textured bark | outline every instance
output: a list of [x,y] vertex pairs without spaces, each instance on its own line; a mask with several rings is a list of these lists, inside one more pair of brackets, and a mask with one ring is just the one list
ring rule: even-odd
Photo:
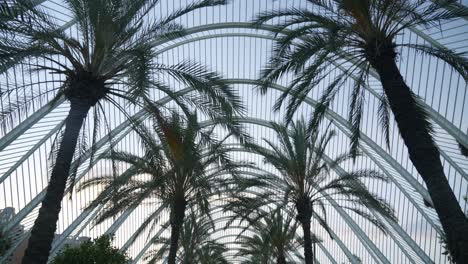
[[311,227],[312,207],[310,201],[304,196],[298,200],[295,205],[297,210],[298,216],[297,214],[297,219],[301,224],[303,230],[304,238],[304,256],[306,264],[314,264],[314,257],[312,247]]
[[284,252],[280,251],[278,253],[277,260],[277,264],[286,264],[286,260],[285,257]]
[[186,203],[184,200],[177,200],[174,204],[171,209],[171,218],[170,220],[171,228],[170,249],[168,259],[168,264],[175,264],[177,255],[180,233],[184,220],[185,215]]
[[301,225],[303,230],[304,236],[304,253],[305,263],[308,264],[312,264],[314,263],[314,259],[312,247],[311,228],[311,223],[310,219],[303,219],[305,220],[301,220]]
[[372,66],[376,69],[379,75],[391,109],[393,113],[401,135],[408,150],[409,157],[426,184],[429,193],[431,197],[447,238],[448,248],[456,263],[460,264],[467,263],[468,257],[468,221],[455,196],[444,173],[439,151],[431,135],[431,132],[426,119],[427,114],[418,104],[413,94],[410,89],[406,84],[396,64],[394,52],[386,52],[379,56],[372,62]]
[[40,209],[39,214],[32,229],[25,255],[22,261],[23,264],[43,264],[47,263],[49,254],[56,230],[56,225],[61,208],[61,203],[66,186],[67,181],[72,160],[81,128],[87,114],[90,108],[88,104],[77,102],[71,102],[71,107],[66,122],[64,134],[58,151],[56,160],[46,192],[45,196]]

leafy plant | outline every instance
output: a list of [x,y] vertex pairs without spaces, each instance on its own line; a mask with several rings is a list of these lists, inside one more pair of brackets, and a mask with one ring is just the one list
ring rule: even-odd
[[[91,153],[90,164],[93,164],[95,146],[102,124],[110,131],[105,111],[104,101],[128,118],[128,105],[143,105],[145,101],[153,99],[155,91],[159,91],[171,98],[185,113],[194,107],[210,117],[223,123],[233,131],[237,129],[231,121],[234,114],[242,112],[243,107],[239,98],[233,89],[222,81],[220,76],[197,63],[189,61],[181,61],[174,65],[163,65],[155,55],[155,45],[158,41],[185,36],[184,27],[176,22],[178,18],[197,9],[225,4],[224,0],[202,0],[191,3],[164,17],[149,18],[148,14],[160,5],[158,0],[68,0],[64,2],[75,22],[76,31],[71,34],[63,30],[54,18],[42,10],[31,0],[16,0],[23,14],[33,14],[24,19],[15,19],[22,16],[4,8],[0,12],[12,13],[2,21],[0,44],[0,73],[7,73],[10,68],[16,65],[29,70],[28,74],[44,73],[53,75],[54,79],[45,81],[41,78],[31,77],[32,83],[14,85],[0,92],[2,101],[10,103],[3,108],[0,114],[0,125],[10,125],[33,105],[43,105],[46,100],[50,108],[64,99],[70,103],[70,110],[62,127],[55,140],[50,158],[51,163],[50,181],[37,218],[33,227],[23,263],[46,263],[53,239],[62,199],[68,182],[72,188],[79,167],[87,153]],[[92,147],[88,147],[87,132],[83,127],[90,111],[92,114]],[[173,81],[189,86],[194,92],[186,94],[179,93],[167,84]],[[19,101],[9,100],[19,94],[23,95]],[[46,84],[47,89],[41,89]]]
[[[259,213],[258,209],[266,206],[295,213],[296,218],[302,227],[304,236],[304,255],[306,264],[313,263],[314,258],[312,248],[313,240],[311,232],[311,219],[314,218],[328,233],[327,207],[331,205],[330,199],[334,198],[339,201],[338,205],[352,211],[375,225],[383,231],[385,231],[383,224],[366,210],[372,209],[389,218],[396,220],[392,209],[386,202],[369,192],[361,180],[365,179],[386,180],[385,176],[373,170],[359,170],[333,175],[332,170],[336,169],[340,164],[352,158],[348,153],[343,154],[330,161],[326,160],[325,151],[335,132],[327,128],[322,135],[318,129],[308,129],[304,120],[300,119],[299,121],[290,123],[290,127],[284,124],[271,124],[280,144],[264,139],[269,149],[256,144],[247,144],[253,151],[264,157],[264,162],[273,166],[280,174],[265,172],[255,177],[243,176],[236,178],[237,191],[226,209],[234,211],[238,217],[253,222],[265,217],[265,213]],[[260,190],[254,195],[248,195],[249,191]]]
[[[237,169],[245,164],[233,161],[229,155],[230,149],[222,144],[230,135],[219,141],[213,131],[214,127],[204,129],[200,127],[196,116],[190,115],[185,119],[174,112],[171,117],[164,117],[154,105],[149,107],[152,114],[152,129],[140,124],[135,124],[135,131],[140,137],[144,153],[142,157],[126,152],[114,152],[107,154],[103,158],[124,162],[132,166],[118,177],[108,176],[98,177],[85,182],[80,186],[80,190],[94,185],[106,185],[105,189],[89,207],[102,203],[108,205],[97,218],[97,224],[127,209],[148,202],[165,208],[169,208],[171,233],[168,264],[175,263],[179,245],[179,240],[188,208],[196,207],[201,215],[210,216],[209,199],[214,195],[220,195],[226,187],[226,180],[221,175],[226,174],[237,175]],[[141,234],[146,228],[154,229],[159,220],[159,210],[152,211],[138,229],[137,234]],[[140,179],[140,175],[149,175],[148,179]]]
[[11,246],[11,241],[7,234],[2,231],[2,227],[0,225],[0,256],[3,256],[8,250]]
[[[279,210],[275,211],[273,210],[268,214],[267,214],[259,221],[249,221],[249,226],[244,230],[254,233],[250,235],[244,233],[239,235],[237,239],[242,246],[237,254],[239,256],[247,256],[251,259],[245,263],[269,263],[271,259],[275,259],[277,264],[282,264],[291,263],[293,262],[287,261],[288,257],[299,245],[300,241],[296,241],[296,236],[297,222],[291,217],[284,217],[285,212]],[[314,236],[314,242],[318,242]]]
[[112,244],[112,238],[108,236],[104,235],[104,236],[99,237],[92,241],[88,240],[83,242],[77,246],[72,246],[68,245],[55,256],[51,262],[51,264],[88,264],[92,263],[101,264],[126,264],[130,263],[130,258],[126,254],[121,252],[116,248]]
[[[211,218],[204,215],[202,216],[195,212],[197,210],[191,210],[191,213],[186,217],[180,233],[180,248],[177,257],[178,263],[185,264],[197,263],[198,264],[226,264],[228,263],[223,254],[228,250],[225,246],[211,238],[211,234],[214,230],[214,224]],[[157,241],[161,248],[158,250],[154,250],[147,253],[145,259],[148,260],[148,264],[157,263],[157,261],[162,260],[167,253],[170,245],[170,239],[162,238]]]
[[[447,237],[448,247],[457,263],[464,263],[468,256],[468,221],[455,196],[445,175],[438,148],[432,137],[433,130],[425,107],[404,81],[397,64],[401,49],[408,49],[421,55],[434,57],[443,61],[453,70],[457,72],[467,81],[468,77],[468,60],[465,52],[460,53],[429,42],[417,42],[397,44],[396,38],[406,30],[419,27],[438,27],[447,21],[468,16],[467,8],[455,8],[456,0],[427,1],[419,0],[396,1],[392,0],[308,0],[309,6],[301,8],[290,8],[265,12],[258,15],[255,24],[261,25],[277,19],[281,21],[273,26],[276,36],[272,56],[261,73],[261,91],[265,92],[271,84],[287,74],[294,76],[286,91],[278,98],[274,107],[276,111],[286,104],[286,120],[291,120],[294,114],[312,89],[326,80],[338,65],[340,72],[330,80],[322,94],[310,125],[314,126],[322,120],[328,108],[346,81],[350,80],[353,84],[352,92],[349,98],[349,119],[352,132],[351,139],[351,153],[356,154],[358,149],[366,94],[370,73],[377,73],[383,88],[378,112],[387,146],[389,144],[390,109],[392,111],[400,133],[408,150],[409,158],[425,182],[433,204],[426,202],[435,208]],[[460,146],[462,154],[468,146]]]

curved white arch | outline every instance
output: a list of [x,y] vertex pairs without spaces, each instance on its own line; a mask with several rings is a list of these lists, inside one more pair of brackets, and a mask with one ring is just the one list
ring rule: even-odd
[[[128,128],[128,124],[125,122],[112,131],[115,132],[115,136],[120,135],[117,141],[124,137],[126,133],[129,132]],[[43,197],[37,197],[33,200],[35,204],[26,206],[24,209],[28,209],[32,210],[36,206],[39,204]],[[230,80],[234,83],[256,84],[256,81],[248,80]],[[20,212],[16,220],[11,223],[20,222],[19,216],[26,216],[28,212]],[[135,118],[144,118],[144,112],[142,111],[136,114],[135,113]],[[101,148],[106,143],[102,140],[97,143],[97,149]],[[340,117],[336,114],[331,116],[331,120],[339,121]],[[307,98],[311,100],[306,100],[306,102],[313,106],[317,103],[309,98]],[[342,118],[341,117],[342,121],[337,123],[343,125],[347,125],[347,121]],[[171,99],[163,98],[159,103],[166,103]],[[84,172],[77,176],[76,180],[78,181],[86,172]],[[272,88],[279,89],[286,89],[278,85]],[[121,133],[124,135],[119,134],[127,127],[127,132]],[[191,89],[184,89],[183,92],[187,92]],[[339,130],[346,131],[341,127],[337,127],[341,129]],[[392,175],[388,175],[391,177],[392,179]],[[412,198],[409,195],[408,198]],[[380,166],[378,167],[385,168]]]

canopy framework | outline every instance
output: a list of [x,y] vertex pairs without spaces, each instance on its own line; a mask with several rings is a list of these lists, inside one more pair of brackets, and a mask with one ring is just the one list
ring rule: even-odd
[[[331,222],[340,240],[325,240],[318,255],[320,263],[327,263],[327,256],[333,255],[338,263],[352,261],[349,253],[357,256],[365,263],[427,263],[428,258],[435,263],[443,263],[447,260],[441,253],[441,245],[438,240],[440,225],[434,211],[424,204],[430,202],[424,184],[407,158],[406,150],[393,123],[391,129],[391,148],[387,150],[377,125],[377,117],[370,115],[364,121],[362,133],[365,137],[360,149],[367,155],[355,164],[378,169],[394,179],[391,184],[379,185],[373,182],[368,183],[371,189],[382,194],[395,207],[399,221],[393,227],[396,233],[386,237],[380,234],[369,224],[352,215],[350,217],[356,226],[352,229],[344,223],[342,216],[338,215]],[[188,38],[155,43],[160,48],[158,53],[162,61],[172,62],[189,57],[205,63],[225,76],[239,91],[249,108],[247,116],[252,120],[280,120],[281,113],[271,113],[272,101],[290,80],[286,78],[276,85],[271,92],[261,98],[255,91],[254,86],[258,73],[268,56],[272,40],[268,27],[257,29],[249,24],[255,13],[267,9],[306,5],[304,0],[283,2],[237,0],[225,7],[207,9],[183,18],[181,22],[188,27]],[[66,115],[69,104],[62,100],[50,107],[36,105],[11,129],[2,128],[0,143],[0,188],[4,192],[0,200],[0,207],[14,207],[18,213],[7,228],[14,229],[19,223],[27,228],[31,227],[47,181],[47,156],[53,136]],[[400,67],[412,89],[423,98],[435,126],[435,132],[449,180],[463,208],[467,209],[463,197],[468,191],[467,181],[468,160],[459,154],[457,142],[467,146],[468,136],[466,83],[457,75],[448,71],[444,64],[408,53],[407,60],[401,60]],[[58,232],[63,235],[57,239],[53,247],[57,250],[62,246],[66,236],[95,236],[108,232],[117,234],[115,242],[119,247],[126,248],[132,257],[137,257],[148,244],[144,239],[138,238],[132,246],[127,243],[140,219],[148,213],[148,208],[141,206],[121,216],[113,223],[109,221],[92,228],[92,215],[97,213],[99,208],[83,212],[83,208],[99,190],[93,190],[92,195],[75,192],[72,200],[64,199]],[[447,34],[443,35],[432,29],[417,29],[405,33],[401,38],[432,42],[461,51],[467,51],[462,34],[468,31],[465,18],[441,26]],[[349,129],[346,98],[349,94],[349,86],[338,96],[327,117],[340,133],[328,156],[345,151],[349,143]],[[126,128],[124,117],[118,114],[109,116],[118,147],[139,153],[136,135]],[[65,15],[63,4],[57,1],[37,1],[62,19],[65,30],[75,32],[72,18]],[[375,107],[381,88],[377,79],[371,81],[367,91],[367,105],[370,114]],[[262,122],[248,122],[247,127],[255,139],[270,138],[274,135],[263,127]],[[87,170],[85,165],[79,168],[84,180],[104,172],[110,166],[104,162],[97,162],[93,169]],[[310,115],[323,86],[309,95],[308,103],[300,109],[300,114]],[[15,81],[25,84],[31,81],[23,69],[15,69],[15,73],[23,72],[23,76],[15,75]],[[13,81],[2,77],[0,81],[3,90],[12,85]],[[187,1],[182,1],[164,4],[168,11]],[[110,147],[103,141],[98,142],[99,153],[103,153]],[[370,236],[366,239],[362,235],[353,233],[357,227]],[[248,152],[238,152],[239,158],[253,158]],[[421,65],[412,65],[412,60],[421,60]],[[168,218],[167,210],[162,210],[162,218]],[[342,62],[336,62],[337,73]],[[223,236],[225,231],[219,230],[219,237]],[[102,130],[102,139],[108,134]],[[349,254],[342,253],[345,246]],[[351,169],[351,165],[341,169]],[[164,103],[171,103],[167,98]]]

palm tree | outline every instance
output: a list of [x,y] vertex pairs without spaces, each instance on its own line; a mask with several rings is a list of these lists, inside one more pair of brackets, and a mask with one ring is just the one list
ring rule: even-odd
[[[171,233],[168,263],[175,264],[176,257],[187,208],[197,208],[200,214],[206,216],[210,215],[209,198],[216,194],[220,195],[223,189],[228,187],[225,178],[221,177],[222,174],[227,174],[237,175],[237,168],[243,164],[232,161],[229,156],[230,149],[224,146],[223,142],[227,137],[221,140],[217,140],[212,128],[208,129],[201,129],[195,116],[189,115],[186,121],[174,112],[171,119],[165,118],[153,104],[151,111],[155,111],[152,117],[154,122],[153,129],[157,136],[143,125],[135,125],[136,131],[140,136],[144,153],[142,157],[126,152],[117,152],[106,154],[104,158],[127,163],[132,167],[116,178],[112,176],[105,176],[94,178],[82,184],[80,189],[95,185],[107,184],[107,188],[100,194],[90,206],[94,206],[100,203],[108,205],[97,218],[97,224],[129,208],[138,206],[144,201],[156,203],[169,208]],[[153,228],[158,221],[158,211],[154,211],[145,220],[136,233],[139,234],[152,223]],[[144,180],[137,178],[143,174],[148,175],[149,179]]]
[[249,221],[249,229],[245,229],[254,232],[253,236],[242,234],[237,238],[243,244],[237,255],[247,256],[251,257],[251,263],[255,262],[255,259],[263,259],[265,263],[272,258],[276,258],[276,264],[286,264],[286,256],[296,248],[298,243],[295,239],[296,233],[296,222],[293,223],[293,218],[284,216],[281,210],[274,211],[272,210],[261,219],[264,221]]
[[229,263],[225,257],[224,258],[224,253],[227,252],[227,248],[223,245],[222,244],[215,241],[211,241],[203,246],[197,253],[198,255],[198,260],[200,264],[227,264]]
[[25,0],[15,2],[8,0],[0,0],[0,68],[3,68],[12,63],[9,53],[15,50],[14,49],[18,43],[16,43],[15,28],[17,28],[23,23],[30,20],[40,19],[42,14],[41,9],[35,7],[33,2]]
[[271,246],[268,242],[268,234],[260,233],[261,234],[256,234],[252,236],[243,236],[241,241],[240,239],[241,247],[237,255],[238,256],[243,256],[248,258],[248,260],[241,262],[244,264],[269,264],[271,256],[272,250]]
[[321,97],[319,107],[315,110],[313,123],[319,122],[343,83],[353,75],[355,79],[352,95],[350,99],[350,120],[353,132],[351,139],[353,152],[357,149],[360,135],[359,128],[363,114],[364,90],[370,71],[376,70],[384,91],[380,99],[379,115],[388,146],[389,107],[393,113],[400,133],[407,148],[411,161],[425,182],[444,230],[447,236],[449,248],[457,263],[461,263],[468,258],[468,222],[446,178],[440,158],[440,153],[432,137],[432,128],[426,111],[405,81],[397,66],[397,59],[401,48],[409,49],[421,54],[435,57],[445,62],[468,81],[468,61],[464,53],[458,53],[432,44],[410,43],[396,44],[396,38],[402,32],[410,28],[435,26],[444,21],[468,15],[465,8],[450,8],[456,0],[428,1],[417,0],[409,1],[379,0],[308,0],[310,8],[278,10],[260,14],[254,23],[261,25],[273,19],[283,17],[285,21],[275,25],[277,33],[283,34],[276,39],[273,54],[261,76],[263,82],[262,91],[266,91],[267,86],[289,72],[295,74],[294,80],[283,95],[279,97],[275,107],[279,109],[287,99],[287,119],[290,120],[296,110],[313,87],[329,75],[333,63],[343,59],[349,60],[353,65],[343,69],[327,87]]
[[[32,67],[34,71],[46,71],[52,75],[61,77],[48,82],[14,86],[0,96],[5,101],[16,93],[25,95],[18,104],[10,104],[0,115],[0,123],[5,124],[34,104],[40,104],[51,95],[53,103],[64,98],[70,103],[70,109],[58,148],[54,151],[52,171],[48,188],[29,240],[23,263],[46,263],[53,238],[64,192],[74,154],[84,140],[78,140],[84,122],[89,112],[93,109],[94,129],[92,140],[94,145],[99,131],[100,113],[104,111],[103,102],[109,102],[117,109],[125,114],[126,110],[123,104],[118,99],[133,103],[141,103],[140,98],[150,98],[153,90],[158,90],[169,96],[186,112],[193,105],[212,118],[219,120],[230,120],[232,115],[243,109],[239,98],[231,88],[222,82],[220,77],[199,64],[187,61],[172,65],[166,65],[159,63],[154,55],[156,41],[185,35],[183,27],[175,22],[180,17],[194,10],[206,7],[224,4],[224,0],[201,0],[188,5],[164,17],[149,19],[147,15],[158,6],[158,0],[68,0],[64,1],[76,22],[78,33],[72,35],[63,32],[50,16],[33,8],[31,0],[17,0],[22,6],[31,7],[35,19],[15,20],[8,20],[2,29],[11,36],[15,45],[10,45],[7,54],[1,54],[0,63],[0,72],[4,73],[15,63]],[[165,76],[169,76],[178,81],[193,88],[197,95],[181,95],[167,85]],[[46,92],[39,90],[42,84],[53,85]],[[108,122],[103,114],[104,123]]]
[[[311,233],[311,219],[315,218],[318,222],[327,232],[330,230],[327,224],[326,209],[330,204],[330,199],[336,197],[338,202],[350,202],[339,205],[348,209],[363,217],[384,231],[384,227],[373,215],[369,214],[365,208],[373,209],[385,216],[395,220],[392,209],[385,202],[369,192],[360,180],[369,178],[379,180],[387,180],[384,176],[373,170],[360,170],[339,174],[335,176],[330,172],[340,164],[350,159],[353,155],[347,154],[339,155],[333,160],[326,162],[325,150],[336,133],[328,127],[321,136],[317,129],[308,129],[305,121],[301,119],[297,122],[291,122],[291,126],[272,123],[272,127],[276,134],[279,144],[263,139],[270,149],[254,144],[247,145],[254,151],[264,157],[264,162],[271,165],[278,171],[279,175],[266,172],[256,178],[247,176],[236,178],[238,190],[227,209],[232,210],[242,219],[250,219],[254,221],[264,217],[257,209],[268,205],[274,208],[294,212],[297,220],[302,227],[304,236],[304,255],[306,264],[313,263],[314,257],[312,247],[313,241]],[[244,192],[261,188],[262,192],[254,196],[245,194]]]
[[[185,220],[180,233],[180,247],[183,251],[178,254],[177,259],[178,263],[187,264],[193,263],[204,264],[209,264],[213,263],[220,264],[228,263],[223,255],[227,250],[225,246],[220,243],[215,241],[210,237],[214,229],[214,224],[212,220],[205,215],[200,216],[193,209]],[[170,243],[170,239],[160,239],[159,243],[163,246],[158,250],[154,250],[147,253],[146,259],[149,260],[148,264],[155,263],[162,258],[167,252],[167,248]]]

